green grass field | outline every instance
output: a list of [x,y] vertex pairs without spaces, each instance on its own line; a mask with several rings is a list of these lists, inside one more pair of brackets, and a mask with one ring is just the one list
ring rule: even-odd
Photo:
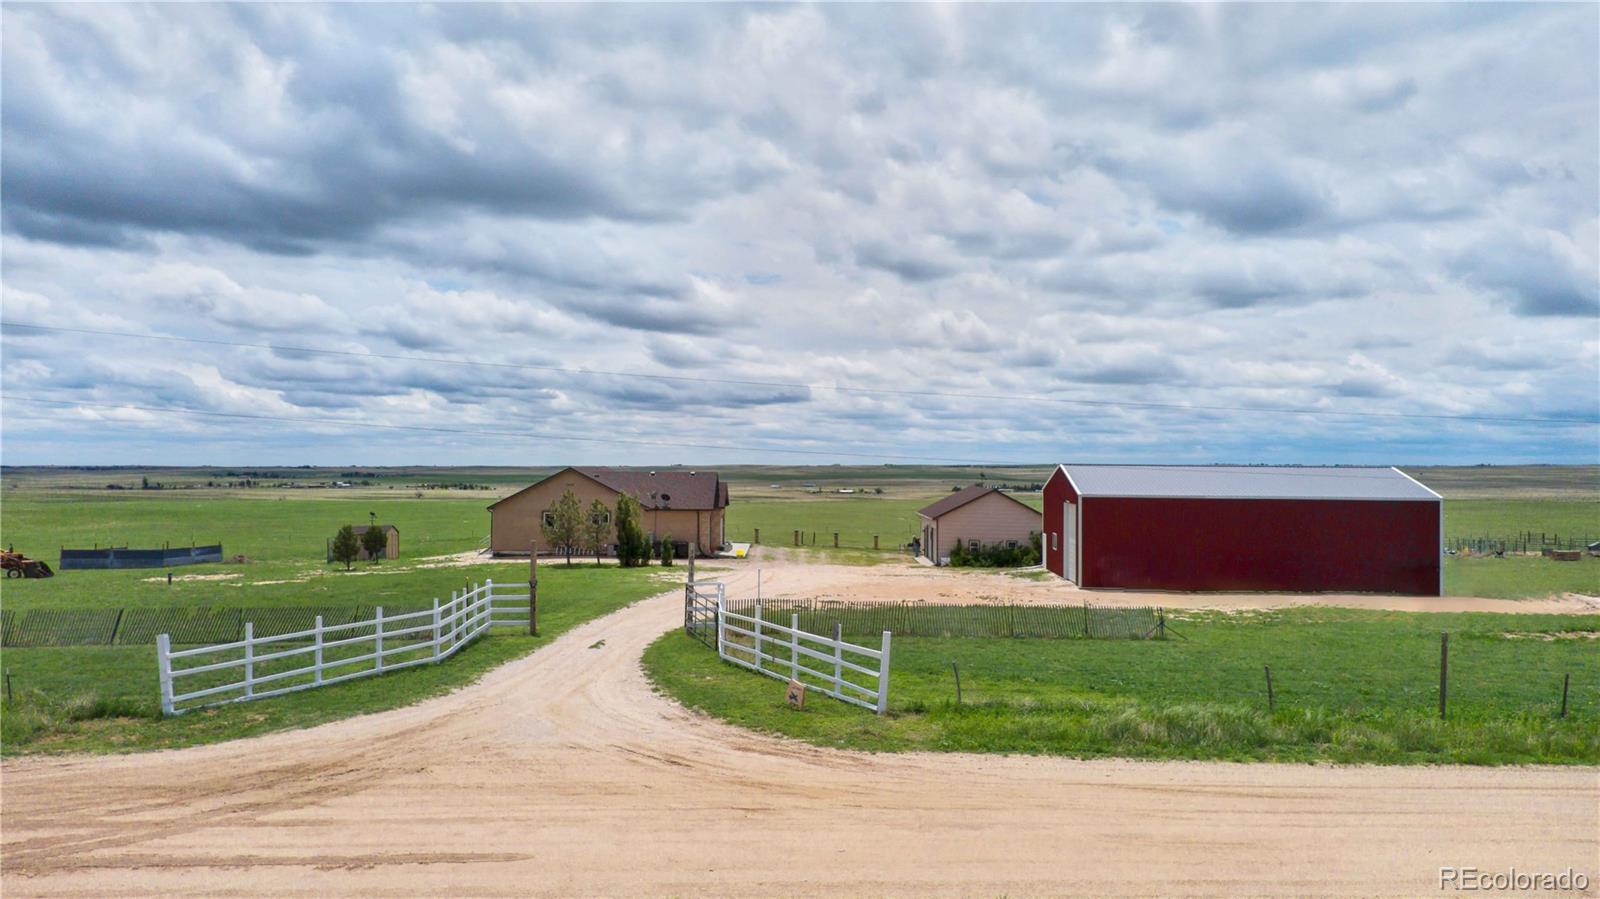
[[341,718],[403,706],[471,683],[487,670],[536,650],[575,626],[670,587],[656,578],[661,570],[550,566],[540,572],[540,637],[508,631],[482,638],[447,661],[264,700],[202,710],[167,719],[160,716],[155,650],[149,646],[110,647],[14,648],[3,650],[3,666],[11,676],[14,699],[6,702],[0,720],[0,750],[7,754],[74,751],[115,752],[175,747],[232,739],[278,730],[309,726]]
[[[715,653],[675,631],[649,647],[644,664],[658,687],[685,704],[736,724],[824,745],[880,751],[930,750],[1181,758],[1399,763],[1600,763],[1600,616],[1530,616],[1382,613],[1337,609],[1297,609],[1249,614],[1193,613],[1172,622],[1189,640],[1119,641],[895,638],[888,715],[883,718],[815,694],[800,712],[783,702],[783,684],[718,660]],[[1436,713],[1440,631],[1451,632],[1449,715],[1442,723]],[[1563,674],[1572,675],[1568,718],[1558,719]],[[1267,710],[1263,665],[1273,669],[1276,709]],[[957,706],[952,662],[960,666],[964,703]]]
[[[525,581],[526,563],[483,561],[463,566],[437,557],[477,550],[489,530],[485,505],[542,473],[531,469],[385,469],[370,487],[349,490],[205,487],[222,469],[6,469],[0,495],[0,543],[55,564],[60,547],[185,545],[221,541],[227,556],[244,555],[249,561],[176,568],[169,586],[163,569],[66,572],[47,580],[0,580],[0,603],[6,610],[95,608],[388,606],[416,608],[474,581]],[[486,668],[537,647],[538,642],[507,635],[466,651],[449,663],[166,722],[147,717],[155,701],[153,650],[145,646],[3,650],[18,699],[5,716],[4,751],[107,750],[182,745],[309,723],[399,705],[468,681]],[[1018,484],[1040,480],[1049,469],[987,470],[906,466],[822,467],[818,468],[735,467],[727,473],[736,485],[727,521],[730,539],[747,539],[758,526],[765,545],[790,548],[795,528],[816,533],[818,546],[800,553],[837,564],[877,564],[905,559],[894,550],[917,532],[916,509],[981,475]],[[1472,484],[1489,483],[1479,499],[1447,499],[1446,533],[1465,537],[1531,531],[1599,531],[1593,469],[1451,469],[1452,490],[1472,494]],[[1451,559],[1446,561],[1446,591],[1454,595],[1539,596],[1565,591],[1600,593],[1600,560],[1558,564],[1539,558]],[[579,615],[598,614],[657,589],[636,572],[566,570],[548,563],[541,568],[548,595],[563,597]],[[401,529],[401,559],[344,571],[323,561],[324,543],[342,524],[367,522],[369,512]],[[344,477],[342,469],[289,469],[277,482]],[[137,487],[141,477],[193,487],[179,490],[104,490],[106,482]],[[800,486],[809,481],[825,488],[852,486],[866,494],[806,493]],[[492,485],[494,489],[430,489],[426,484]],[[831,549],[832,531],[840,531],[841,550]],[[870,550],[872,534],[879,534],[881,551]]]

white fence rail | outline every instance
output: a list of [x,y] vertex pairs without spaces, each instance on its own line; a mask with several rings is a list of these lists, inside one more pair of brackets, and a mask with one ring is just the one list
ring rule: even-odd
[[[798,681],[829,696],[882,714],[887,710],[890,664],[891,632],[882,631],[881,644],[877,649],[841,640],[837,623],[831,638],[800,629],[797,614],[791,615],[789,626],[763,620],[759,600],[751,616],[728,610],[720,595],[717,610],[717,652],[723,660],[781,680]],[[863,686],[857,680],[869,680],[874,687]]]
[[243,641],[173,650],[168,633],[156,637],[163,714],[175,715],[198,708],[259,699],[378,674],[407,667],[441,662],[494,626],[527,627],[530,618],[527,587],[497,587],[492,580],[455,594],[445,604],[435,599],[431,610],[386,615],[380,606],[371,619],[327,626],[319,615],[311,629],[256,638],[253,623],[246,623]]

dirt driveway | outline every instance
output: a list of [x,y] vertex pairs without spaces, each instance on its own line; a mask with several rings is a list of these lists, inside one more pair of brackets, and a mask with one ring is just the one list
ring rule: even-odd
[[[960,755],[878,755],[838,752],[751,734],[698,717],[653,694],[638,665],[642,648],[681,619],[680,596],[668,593],[589,624],[456,694],[396,711],[223,745],[115,758],[23,759],[4,763],[0,844],[4,896],[259,895],[263,896],[876,895],[1417,895],[1438,893],[1439,866],[1528,871],[1578,869],[1600,890],[1600,769],[1397,768],[1130,762]],[[849,576],[818,566],[791,566],[764,571],[763,591],[802,593],[826,589]],[[753,570],[727,574],[735,595],[754,590]],[[752,680],[752,689],[781,689],[778,683]]]

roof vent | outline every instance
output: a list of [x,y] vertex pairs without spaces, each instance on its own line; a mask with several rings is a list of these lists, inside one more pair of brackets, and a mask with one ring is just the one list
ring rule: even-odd
[[660,498],[663,502],[670,501],[670,495],[665,493],[660,494]]

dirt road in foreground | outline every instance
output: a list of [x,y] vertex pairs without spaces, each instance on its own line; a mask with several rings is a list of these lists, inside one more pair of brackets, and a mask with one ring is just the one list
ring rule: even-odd
[[[115,758],[22,759],[3,763],[1,850],[4,896],[129,896],[1012,895],[1436,895],[1440,866],[1588,872],[1591,893],[1600,886],[1600,772],[1595,769],[1372,768],[1109,761],[923,754],[875,755],[831,751],[745,732],[696,716],[653,694],[638,665],[643,647],[682,618],[678,594],[656,597],[585,626],[463,691],[406,709],[219,746]],[[803,592],[838,582],[836,571],[796,566],[765,571],[763,590]],[[727,575],[735,593],[753,589],[753,571]],[[781,690],[780,683],[752,678],[751,689]]]

